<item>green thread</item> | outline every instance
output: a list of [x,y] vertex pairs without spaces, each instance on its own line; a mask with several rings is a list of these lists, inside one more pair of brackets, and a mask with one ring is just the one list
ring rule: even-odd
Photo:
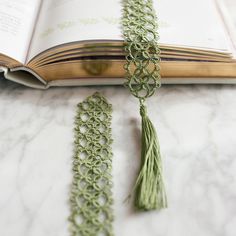
[[159,209],[167,207],[167,203],[165,190],[162,177],[162,173],[160,149],[155,129],[147,114],[145,103],[146,98],[151,97],[155,92],[157,88],[161,86],[160,75],[160,69],[159,65],[160,57],[160,50],[157,42],[159,37],[157,31],[157,20],[152,0],[123,0],[123,17],[122,22],[125,44],[124,48],[126,53],[126,62],[124,66],[126,73],[126,77],[125,86],[129,89],[133,96],[138,97],[140,104],[140,114],[142,118],[142,136],[141,159],[141,168],[134,188],[136,193],[135,200],[135,204],[138,209],[145,210]]
[[112,141],[111,136],[111,115],[112,109],[111,105],[107,103],[106,99],[98,93],[96,93],[77,105],[77,112],[75,124],[75,153],[73,163],[73,171],[74,175],[73,180],[70,200],[71,208],[71,215],[69,216],[71,236],[93,236],[98,235],[109,236],[113,235],[112,225],[113,217],[112,203],[113,203],[111,188],[112,188],[111,172],[112,164],[112,154],[111,145]]
[[139,209],[146,210],[159,209],[167,207],[167,200],[163,182],[162,173],[162,168],[160,150],[159,144],[156,132],[154,127],[152,123],[148,117],[145,105],[141,104],[140,111],[142,119],[142,141],[141,145],[142,153],[141,157],[142,157],[141,163],[142,168],[141,169],[135,185],[136,192],[137,192],[135,200],[135,204]]

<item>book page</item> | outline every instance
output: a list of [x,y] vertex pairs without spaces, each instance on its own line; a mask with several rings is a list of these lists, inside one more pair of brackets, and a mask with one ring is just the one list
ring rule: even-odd
[[28,50],[36,18],[40,3],[40,0],[0,0],[0,53],[4,54],[22,63],[25,63],[26,57]]
[[122,40],[121,30],[120,29],[121,5],[120,0],[97,0],[99,1],[91,0],[43,0],[41,11],[36,27],[29,54],[28,61],[41,52],[54,46],[77,41],[90,40],[100,40],[98,39],[112,40],[117,39]]
[[[90,40],[123,40],[120,22],[122,15],[122,4],[120,0],[101,0],[97,1],[93,0],[44,0],[41,12],[33,39],[29,56],[29,60],[41,52],[54,46],[77,41]],[[229,52],[229,44],[220,18],[218,14],[214,0],[153,0],[159,21],[160,44],[181,47],[196,48],[226,52]]]
[[159,16],[160,24],[160,35],[161,37],[160,42],[164,44],[171,45],[181,46],[191,48],[197,48],[209,50],[219,51],[225,52],[230,51],[230,43],[227,36],[223,23],[219,14],[215,0],[178,0],[174,1],[168,0],[154,0],[155,7]]
[[229,39],[232,43],[232,46],[233,58],[236,59],[236,15],[232,13],[236,12],[236,5],[232,3],[234,2],[231,0],[217,0],[218,8],[220,15],[221,13],[222,19],[225,25],[225,29],[226,29],[228,33]]

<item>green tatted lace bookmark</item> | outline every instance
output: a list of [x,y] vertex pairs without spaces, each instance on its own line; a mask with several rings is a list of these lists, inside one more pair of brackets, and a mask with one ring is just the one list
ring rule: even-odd
[[71,233],[72,236],[98,236],[96,235],[113,236],[112,224],[113,218],[112,204],[113,202],[111,189],[112,187],[111,175],[112,159],[112,152],[110,146],[112,142],[111,135],[111,114],[112,110],[111,105],[107,103],[106,99],[98,93],[97,92],[78,105],[75,127],[75,152],[73,164],[73,171],[74,175],[70,200],[71,206],[71,214],[69,218]]
[[141,169],[135,185],[136,196],[135,197],[136,208],[144,210],[158,209],[167,207],[167,203],[165,190],[162,177],[162,172],[160,150],[155,129],[147,114],[145,103],[146,99],[154,94],[155,90],[160,86],[160,75],[159,70],[160,50],[157,43],[158,38],[157,29],[157,21],[152,0],[123,0],[123,17],[122,21],[123,29],[123,33],[125,41],[126,61],[124,68],[126,71],[126,79],[125,86],[127,86],[132,94],[139,99],[140,105],[140,114],[142,118],[142,151],[141,156],[142,160]]

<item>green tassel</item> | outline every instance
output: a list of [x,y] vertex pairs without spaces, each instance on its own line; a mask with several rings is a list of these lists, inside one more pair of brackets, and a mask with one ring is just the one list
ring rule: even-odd
[[143,210],[149,210],[165,208],[167,207],[167,201],[165,189],[162,176],[162,170],[160,150],[159,143],[157,137],[156,131],[152,123],[147,115],[147,109],[142,100],[140,100],[140,114],[142,118],[142,136],[141,159],[141,168],[135,186],[135,205],[138,209]]

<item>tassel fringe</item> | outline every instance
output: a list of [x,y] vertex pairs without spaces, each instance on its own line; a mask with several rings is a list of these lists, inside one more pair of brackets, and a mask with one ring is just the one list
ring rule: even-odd
[[141,167],[140,172],[136,181],[135,188],[135,206],[140,210],[151,210],[165,208],[167,207],[167,201],[165,189],[162,176],[162,170],[160,150],[159,143],[157,137],[156,131],[152,123],[147,115],[147,109],[142,100],[140,100],[140,114],[142,118],[142,130],[141,163]]

